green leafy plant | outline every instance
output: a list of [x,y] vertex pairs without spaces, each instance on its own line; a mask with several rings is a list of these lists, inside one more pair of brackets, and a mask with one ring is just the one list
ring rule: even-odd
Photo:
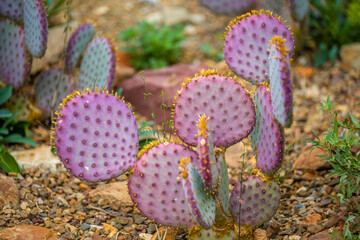
[[157,140],[156,135],[155,137],[156,132],[150,128],[154,125],[154,122],[152,121],[138,121],[139,142],[139,149],[141,149],[145,146],[153,141]]
[[[36,146],[36,142],[26,137],[29,127],[29,123],[25,121],[21,121],[15,122],[16,113],[14,114],[8,110],[0,108],[0,168],[7,172],[21,172],[14,158],[9,154],[3,143],[23,143],[28,144],[32,146]],[[0,89],[0,106],[4,103],[11,97],[12,93],[12,86],[6,86],[1,88]]]
[[[353,114],[349,113],[351,119],[346,119],[343,121],[338,120],[337,114],[334,110],[333,104],[328,96],[327,101],[322,103],[320,107],[323,110],[329,113],[333,119],[332,127],[327,129],[327,131],[323,133],[322,140],[315,134],[316,140],[308,140],[312,145],[312,149],[317,148],[327,151],[327,155],[320,155],[324,160],[330,163],[333,169],[330,172],[329,177],[334,177],[339,178],[341,192],[336,194],[336,198],[341,204],[345,204],[347,207],[347,211],[343,214],[344,226],[343,235],[344,239],[357,239],[355,232],[360,230],[360,206],[359,202],[360,192],[360,124],[358,119]],[[339,233],[334,232],[332,236],[338,240]]]
[[338,54],[340,47],[345,44],[350,43],[360,38],[360,30],[353,25],[347,15],[347,6],[349,2],[351,3],[354,1],[340,0],[310,0],[314,8],[310,13],[310,31],[311,37],[316,44],[317,50],[314,56],[314,62],[315,66],[320,66],[329,59],[334,62]]
[[45,5],[47,9],[47,15],[49,23],[49,28],[51,28],[57,26],[65,25],[67,23],[61,22],[55,22],[53,17],[63,12],[66,12],[72,9],[70,5],[69,4],[71,0],[47,0],[45,3]]
[[180,59],[181,51],[181,42],[185,39],[184,30],[185,25],[171,25],[173,26],[166,25],[160,26],[159,24],[142,21],[136,25],[120,32],[118,39],[120,41],[124,41],[127,45],[121,49],[131,54],[132,58],[131,63],[136,69],[154,69],[167,66],[176,62]]
[[217,62],[223,60],[224,58],[224,56],[223,51],[218,51],[209,45],[205,43],[202,43],[200,46],[201,50],[209,57],[213,60]]

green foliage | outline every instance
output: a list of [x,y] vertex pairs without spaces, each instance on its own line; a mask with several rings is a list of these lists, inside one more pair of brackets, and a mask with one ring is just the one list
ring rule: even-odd
[[155,134],[156,132],[150,128],[150,127],[154,125],[154,122],[152,121],[140,121],[138,122],[139,142],[139,149],[141,149],[148,144],[156,140]]
[[355,27],[360,27],[360,1],[353,1],[351,2],[350,2],[347,10],[346,13],[349,19],[351,25]]
[[69,11],[72,9],[70,5],[69,7],[69,2],[72,0],[47,0],[45,3],[45,4],[47,11],[47,16],[49,23],[49,28],[51,28],[57,26],[64,25],[64,23],[57,23],[53,22],[53,17],[58,14]]
[[209,45],[205,43],[201,43],[200,47],[203,52],[209,57],[213,60],[217,62],[220,61],[224,59],[224,55],[223,51],[217,51],[217,50],[213,48]]
[[143,21],[134,26],[122,31],[119,35],[118,40],[126,42],[126,47],[122,48],[125,51],[131,54],[132,58],[131,62],[134,67],[138,69],[154,69],[167,66],[171,64],[175,63],[179,60],[181,52],[181,42],[185,39],[184,30],[185,25],[174,25],[170,26],[168,25],[160,26],[155,23],[150,23]]
[[[348,1],[346,0],[311,0],[314,10],[310,11],[310,32],[312,39],[316,42],[317,48],[314,58],[314,62],[315,66],[320,66],[329,59],[333,61],[336,59],[339,49],[343,45],[360,39],[360,28],[356,28],[346,14],[349,10],[346,8]],[[356,1],[353,2],[350,0],[350,3],[354,5]]]
[[[327,151],[327,155],[320,155],[324,160],[330,163],[333,168],[329,176],[339,178],[341,193],[337,193],[337,200],[341,203],[347,204],[349,208],[345,222],[345,228],[343,235],[345,239],[357,239],[354,232],[360,228],[360,205],[357,200],[360,196],[360,124],[358,119],[354,115],[350,113],[350,118],[340,122],[337,118],[337,113],[335,113],[333,104],[328,95],[327,102],[322,102],[321,109],[329,113],[333,119],[332,127],[323,133],[323,137],[322,142],[315,132],[316,140],[308,140],[312,145],[312,149],[319,148]],[[333,237],[337,237],[338,233],[334,233]]]

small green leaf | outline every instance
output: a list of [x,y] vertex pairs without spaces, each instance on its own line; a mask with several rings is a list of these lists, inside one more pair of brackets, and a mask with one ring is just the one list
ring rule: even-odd
[[121,89],[120,87],[117,91],[117,96],[121,96],[121,95],[123,91],[122,87]]
[[12,87],[10,86],[7,86],[0,88],[0,105],[7,101],[11,96],[12,92]]
[[0,146],[0,168],[2,168],[5,172],[9,173],[10,172],[20,173],[20,169],[16,161],[10,153],[8,153],[8,152],[4,146]]
[[5,109],[0,109],[0,118],[8,118],[12,116],[12,114],[9,110]]
[[29,144],[31,146],[36,146],[37,144],[36,142],[31,139],[24,137],[19,134],[15,133],[16,134],[12,134],[5,137],[4,138],[2,141],[12,143],[20,143]]

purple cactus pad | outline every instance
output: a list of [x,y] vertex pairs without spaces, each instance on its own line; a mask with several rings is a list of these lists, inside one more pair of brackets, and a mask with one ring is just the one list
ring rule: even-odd
[[253,11],[250,13],[245,14],[232,21],[227,28],[228,32],[226,33],[224,47],[224,55],[226,62],[230,69],[240,76],[254,84],[258,84],[269,81],[268,71],[269,67],[268,58],[269,54],[268,49],[268,45],[271,38],[276,35],[281,35],[286,41],[285,45],[290,51],[290,55],[291,57],[294,49],[294,41],[290,28],[285,25],[281,17],[273,16],[271,12],[262,10],[260,11]]
[[[261,225],[270,219],[276,212],[278,208],[280,201],[281,196],[279,184],[274,180],[270,180],[264,181],[258,176],[248,175],[250,176],[246,176],[242,183],[242,194],[240,191],[241,183],[239,182],[236,184],[231,193],[230,200],[231,209],[233,217],[236,223],[239,224],[239,208],[241,203],[241,207],[240,222],[241,226],[247,226],[251,228]],[[241,193],[241,199],[239,198]]]
[[245,0],[247,1],[241,0],[201,0],[198,2],[204,6],[212,11],[217,14],[234,14],[246,11],[250,9],[252,5],[256,4],[256,0]]
[[255,127],[251,135],[251,140],[252,146],[254,150],[256,158],[256,164],[257,168],[261,170],[266,174],[272,174],[279,168],[281,164],[283,159],[284,145],[284,137],[283,132],[281,126],[275,119],[272,112],[271,95],[268,84],[264,83],[257,87],[254,98],[255,101],[257,117]]
[[191,227],[196,224],[196,220],[187,202],[185,191],[179,178],[180,172],[179,168],[180,160],[185,157],[195,159],[199,158],[197,153],[184,145],[170,142],[159,143],[157,142],[153,143],[143,151],[139,153],[140,156],[134,171],[129,178],[128,188],[130,196],[138,209],[148,218],[160,224],[168,226],[185,227]]
[[68,75],[64,73],[61,69],[55,68],[51,68],[43,72],[42,72],[39,78],[35,87],[35,99],[37,107],[42,111],[44,117],[48,117],[51,116],[51,113],[54,112],[59,105],[66,96],[71,93],[75,90],[75,83],[73,79]]
[[293,115],[293,95],[291,75],[290,64],[284,42],[281,37],[277,36],[271,39],[269,66],[270,86],[273,111],[273,115],[279,122],[283,127],[290,127],[292,123]]
[[95,33],[95,29],[93,25],[93,24],[88,22],[81,25],[74,31],[69,40],[68,43],[65,56],[66,56],[65,61],[65,72],[68,73],[72,72],[78,62],[79,59],[81,55],[85,50],[89,43],[92,39]]
[[48,29],[48,25],[45,4],[45,0],[26,0],[24,3],[24,24],[26,45],[28,49],[33,56],[38,58],[42,57],[45,53],[47,47]]
[[138,128],[134,116],[126,103],[121,98],[110,94],[106,90],[94,91],[84,90],[85,94],[78,91],[66,98],[60,106],[56,115],[54,143],[58,155],[66,168],[75,176],[88,181],[98,181],[111,179],[134,167],[135,166],[138,149]]
[[0,23],[0,79],[4,81],[6,84],[10,85],[16,89],[20,88],[28,76],[30,72],[32,61],[32,59],[26,50],[25,45],[25,38],[24,29],[20,26],[19,26],[8,20],[1,20]]
[[23,19],[23,12],[24,14],[23,8],[23,4],[24,0],[0,0],[0,15],[2,15],[16,21],[22,21]]
[[198,120],[198,116],[204,114],[210,118],[208,122],[212,128],[214,144],[217,147],[228,147],[240,141],[249,135],[252,130],[255,123],[255,111],[252,99],[250,95],[247,91],[236,79],[224,74],[225,75],[218,74],[216,69],[215,70],[202,71],[201,76],[197,75],[192,79],[188,79],[183,83],[183,87],[178,93],[176,100],[173,114],[174,128],[181,140],[190,145],[195,146],[198,144],[196,123]]
[[107,38],[101,37],[102,38],[97,38],[91,42],[86,51],[81,64],[78,85],[77,87],[81,89],[86,88],[97,86],[111,88],[113,79],[115,78],[115,63],[116,65],[115,56],[115,52],[113,48],[112,44]]

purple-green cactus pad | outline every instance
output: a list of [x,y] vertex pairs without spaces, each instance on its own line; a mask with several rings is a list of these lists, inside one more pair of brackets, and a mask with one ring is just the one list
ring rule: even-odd
[[276,35],[279,35],[286,39],[285,45],[290,51],[290,56],[292,56],[294,45],[293,37],[289,27],[284,24],[281,17],[273,16],[271,12],[262,10],[260,11],[253,11],[250,13],[245,14],[232,21],[228,26],[224,45],[224,55],[226,62],[230,69],[240,76],[254,84],[258,84],[269,81],[268,71],[269,67],[268,58],[269,54],[268,49],[268,45],[271,38]]
[[47,47],[48,29],[48,25],[45,4],[45,0],[26,0],[24,3],[24,24],[26,45],[31,54],[36,57],[42,57],[45,53]]
[[48,117],[51,116],[51,113],[54,112],[59,105],[66,96],[71,93],[75,90],[75,83],[73,79],[68,75],[64,73],[61,69],[55,68],[51,68],[43,72],[42,72],[39,78],[35,87],[35,99],[37,106],[42,112],[44,117]]
[[198,143],[196,123],[199,115],[205,114],[209,119],[208,123],[212,130],[214,143],[215,147],[228,147],[240,141],[249,135],[252,130],[255,123],[255,111],[252,99],[250,95],[247,91],[236,79],[224,74],[217,73],[217,70],[203,70],[200,75],[195,75],[194,79],[186,79],[181,90],[177,93],[173,116],[174,126],[176,133],[183,142],[196,147]]
[[113,178],[134,167],[136,162],[136,155],[138,151],[138,129],[133,115],[127,104],[119,97],[109,94],[106,90],[92,91],[85,89],[85,93],[78,91],[64,99],[56,115],[54,142],[57,153],[66,168],[75,176],[85,180],[92,181],[105,180]]
[[[213,226],[215,219],[215,214],[216,204],[214,199],[207,191],[203,178],[197,170],[195,166],[191,163],[191,158],[185,158],[181,159],[180,168],[182,172],[181,177],[187,200],[192,212],[200,226],[204,228],[209,228]],[[196,159],[192,161],[198,161]]]
[[273,115],[279,122],[283,127],[288,127],[292,124],[293,114],[293,96],[291,75],[290,64],[284,42],[280,36],[272,37],[270,51],[269,67],[270,83],[271,96],[273,109]]
[[219,165],[220,171],[220,177],[218,191],[218,199],[220,200],[222,208],[225,214],[230,215],[229,195],[229,179],[227,166],[225,158],[226,157],[222,154],[217,154],[216,157]]
[[92,39],[95,33],[95,29],[92,23],[87,22],[79,26],[70,37],[66,51],[65,58],[65,72],[68,73],[72,72],[76,65],[81,55],[85,50],[89,43]]
[[87,88],[97,86],[111,88],[112,82],[115,77],[115,53],[111,41],[104,37],[100,37],[93,40],[88,47],[84,56],[81,64],[79,77],[78,84],[77,88]]
[[207,8],[214,12],[218,14],[234,14],[246,11],[253,5],[256,3],[256,0],[206,0],[200,0],[200,3]]
[[212,229],[201,229],[197,231],[193,231],[188,235],[188,239],[191,240],[236,240],[238,239],[238,235],[237,234],[234,230],[230,229],[224,229],[221,231],[220,232],[218,228],[217,230],[219,231],[216,231]]
[[309,7],[309,0],[287,0],[291,11],[291,15],[293,19],[297,21],[301,21],[305,16],[308,11]]
[[[281,195],[279,186],[276,180],[270,180],[264,181],[258,176],[250,175],[245,177],[242,182],[238,182],[231,192],[230,203],[231,207],[231,211],[236,224],[239,224],[239,209],[241,204],[240,222],[241,226],[247,226],[253,228],[262,224],[268,221],[276,212],[280,202]],[[240,188],[242,184],[242,190],[240,194]],[[241,199],[239,198],[241,193]]]
[[27,77],[30,72],[32,60],[25,47],[25,38],[24,29],[8,20],[1,20],[0,23],[0,79],[4,81],[7,84],[12,86],[16,89],[22,86]]
[[255,127],[251,135],[251,140],[252,146],[254,150],[256,158],[256,164],[257,168],[261,170],[268,175],[274,173],[280,166],[282,162],[283,157],[284,145],[284,138],[283,131],[281,125],[277,122],[273,116],[272,109],[271,98],[271,94],[267,84],[263,83],[256,88],[254,99],[255,101],[257,117]]
[[2,15],[16,21],[21,21],[23,18],[23,1],[25,0],[0,0],[0,15]]
[[181,173],[179,169],[180,160],[184,157],[198,159],[198,154],[189,148],[181,144],[169,142],[160,143],[155,141],[139,153],[140,156],[134,171],[129,178],[128,188],[130,196],[138,209],[148,218],[160,224],[168,226],[185,227],[191,227],[196,224],[196,220],[187,202],[185,193],[179,174]]

